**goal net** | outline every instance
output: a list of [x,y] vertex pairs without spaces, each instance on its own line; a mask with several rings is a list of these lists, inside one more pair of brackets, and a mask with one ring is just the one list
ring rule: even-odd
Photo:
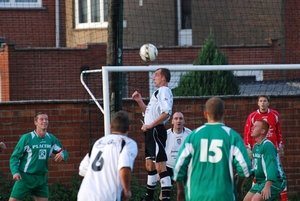
[[[109,133],[110,115],[111,115],[115,93],[121,93],[121,101],[125,101],[131,98],[131,94],[135,91],[139,91],[146,101],[156,89],[153,83],[152,76],[156,69],[161,68],[168,68],[171,72],[171,80],[168,85],[172,90],[175,98],[218,96],[225,96],[256,97],[261,94],[272,96],[284,95],[296,95],[300,94],[300,80],[295,76],[300,69],[300,65],[296,64],[290,65],[208,65],[204,66],[196,65],[161,65],[139,66],[124,66],[120,67],[114,66],[105,66],[100,70],[83,71],[81,75],[82,83],[103,114],[104,114],[105,134]],[[93,79],[98,79],[98,85],[95,80],[90,85],[84,81],[87,75],[89,80],[92,73],[98,75]],[[119,80],[113,79],[111,73],[123,73]],[[116,85],[121,86],[120,91],[113,91],[112,86]],[[211,88],[217,88],[214,90]]]

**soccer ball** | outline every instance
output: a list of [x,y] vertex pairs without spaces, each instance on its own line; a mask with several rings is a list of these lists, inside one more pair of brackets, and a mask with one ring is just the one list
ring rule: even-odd
[[140,51],[140,55],[143,61],[144,60],[145,62],[154,61],[158,55],[158,51],[156,47],[152,44],[148,43],[149,44],[143,44],[145,45],[141,46]]

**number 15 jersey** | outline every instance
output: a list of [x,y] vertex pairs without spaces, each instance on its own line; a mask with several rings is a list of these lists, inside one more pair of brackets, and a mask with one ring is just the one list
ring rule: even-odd
[[137,145],[135,141],[128,137],[123,135],[111,134],[106,136],[105,136],[96,141],[91,150],[83,159],[80,164],[79,170],[79,174],[84,177],[80,188],[78,194],[78,201],[120,201],[123,188],[119,173],[119,170],[124,167],[129,167],[132,171],[133,167],[134,161],[137,155]]
[[236,190],[234,178],[235,170],[239,176],[246,177],[250,176],[251,164],[243,140],[239,134],[222,123],[206,123],[206,124],[198,128],[188,135],[180,149],[175,163],[173,179],[178,182],[187,180],[186,182],[185,195],[186,200],[226,201],[231,201],[236,200]]

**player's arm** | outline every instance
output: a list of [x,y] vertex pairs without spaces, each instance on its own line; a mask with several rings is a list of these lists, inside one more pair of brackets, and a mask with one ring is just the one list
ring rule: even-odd
[[277,129],[276,127],[276,136],[279,152],[279,153],[281,157],[284,156],[284,146],[282,134],[280,122],[279,118],[278,116],[278,121],[276,125]]
[[90,159],[89,154],[86,154],[86,155],[81,162],[79,166],[79,175],[83,177],[86,175],[88,168],[88,167],[90,163]]
[[139,92],[135,91],[132,95],[132,99],[136,101],[138,104],[140,108],[142,113],[145,113],[146,109],[146,106],[142,99],[142,98]]
[[90,159],[92,152],[94,144],[93,144],[90,149],[89,151],[83,159],[80,164],[79,169],[79,175],[84,177],[85,176],[88,169],[88,167],[90,163]]
[[[125,200],[130,200],[131,196],[130,188],[131,176],[131,172],[133,168],[134,161],[136,157],[138,152],[138,148],[136,142],[132,140],[126,140],[122,139],[126,142],[125,145],[121,148],[121,152],[119,157],[118,166],[119,173],[122,184],[124,189],[123,190],[123,195]],[[123,141],[122,140],[122,144],[124,144]]]
[[244,130],[244,143],[246,147],[251,149],[252,148],[251,145],[252,140],[251,135],[251,130],[253,126],[251,119],[252,115],[250,114],[247,119],[245,123]]
[[239,134],[232,130],[231,130],[232,144],[232,150],[234,158],[233,162],[236,167],[237,175],[238,173],[239,177],[249,177],[251,173],[251,162],[244,144],[243,140]]
[[276,129],[276,133],[275,133],[278,146],[279,149],[281,153],[280,154],[282,157],[284,154],[284,146],[282,134],[280,119],[278,112],[277,115],[276,113],[278,120],[277,118]]
[[1,153],[2,149],[6,149],[6,146],[4,142],[0,142],[0,151]]
[[60,141],[53,135],[52,136],[54,140],[53,151],[54,154],[56,154],[54,158],[54,159],[56,162],[60,162],[61,160],[66,161],[67,161],[69,156],[67,151],[65,150],[64,149]]
[[271,196],[271,186],[273,182],[269,180],[268,180],[265,185],[261,192],[261,195],[264,200],[268,200]]
[[124,167],[119,170],[119,173],[122,184],[123,188],[123,194],[125,195],[123,195],[125,200],[130,200],[131,196],[130,186],[131,178],[131,168],[127,167]]
[[16,174],[19,174],[19,166],[20,160],[22,157],[25,151],[27,143],[26,135],[23,135],[18,142],[10,158],[10,169],[13,176]]
[[161,113],[157,119],[149,125],[149,128],[152,128],[160,124],[164,124],[162,123],[170,117],[170,114],[164,113],[165,112]]
[[272,181],[276,181],[277,179],[278,168],[277,159],[277,151],[275,145],[271,142],[265,142],[263,146],[263,159],[265,162],[265,168],[266,168],[264,172],[266,172],[266,180]]

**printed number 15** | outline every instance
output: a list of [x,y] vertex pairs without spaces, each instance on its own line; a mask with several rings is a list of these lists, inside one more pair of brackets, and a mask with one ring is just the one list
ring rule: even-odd
[[[201,139],[201,143],[200,162],[207,162],[207,160],[212,163],[218,163],[222,158],[223,153],[222,152],[221,148],[223,144],[223,140],[212,140],[210,144],[209,149],[208,148],[208,139]],[[209,155],[208,151],[209,152],[213,152],[213,154]]]

